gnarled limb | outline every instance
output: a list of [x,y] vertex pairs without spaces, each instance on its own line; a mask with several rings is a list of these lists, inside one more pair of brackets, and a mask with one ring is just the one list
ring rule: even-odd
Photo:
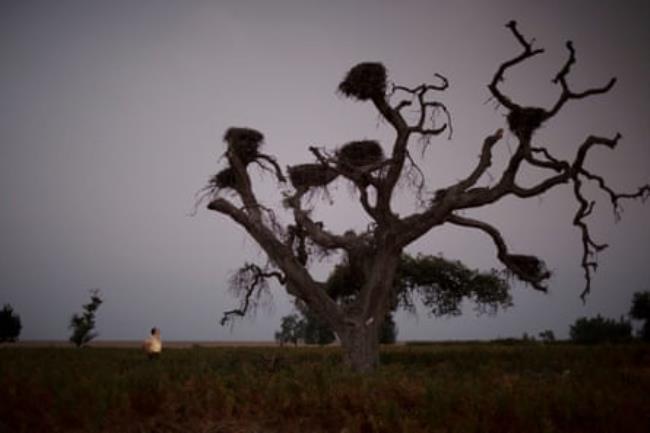
[[517,27],[517,22],[513,20],[505,26],[510,29],[519,43],[523,46],[524,50],[522,53],[512,59],[501,64],[494,76],[488,87],[493,95],[500,104],[511,110],[519,109],[519,105],[515,103],[498,88],[498,84],[503,81],[506,70],[536,55],[544,52],[544,49],[533,49],[532,47],[534,40],[528,42],[518,30]]
[[531,284],[535,289],[544,292],[548,289],[541,283],[550,277],[550,273],[545,267],[544,263],[535,256],[521,255],[517,255],[509,253],[506,242],[501,234],[496,228],[489,224],[478,220],[459,216],[454,214],[448,217],[446,221],[459,226],[468,227],[478,229],[489,235],[492,239],[497,249],[497,257],[509,270],[521,280]]
[[[426,98],[427,93],[431,91],[444,91],[449,87],[449,83],[446,77],[436,73],[435,77],[441,81],[441,85],[426,84],[422,84],[414,88],[410,88],[402,85],[394,85],[393,91],[400,91],[408,94],[417,99],[419,115],[418,120],[415,125],[409,126],[410,133],[416,133],[426,137],[436,136],[448,129],[450,139],[452,134],[452,127],[451,116],[446,106],[442,103],[438,101],[433,101]],[[429,109],[433,110],[440,109],[446,116],[448,122],[437,128],[433,125],[434,120],[433,113],[430,119],[432,123],[432,127],[426,127],[425,123],[427,119],[426,115]],[[402,100],[395,106],[394,110],[398,112],[405,107],[413,105],[413,100]]]
[[582,99],[594,95],[606,93],[611,89],[616,82],[616,77],[611,78],[607,84],[601,87],[589,89],[578,93],[571,91],[567,82],[567,77],[573,64],[576,62],[575,51],[572,42],[569,41],[565,44],[569,52],[569,57],[563,67],[552,81],[555,84],[560,83],[562,90],[562,92],[558,100],[553,107],[548,113],[549,116],[552,116],[559,112],[566,102],[571,99]]
[[230,289],[237,295],[243,292],[243,299],[241,300],[240,307],[235,309],[229,310],[224,312],[220,322],[222,326],[224,325],[235,316],[244,317],[251,307],[252,297],[258,297],[263,292],[269,290],[268,279],[274,278],[283,286],[286,282],[286,278],[280,271],[266,271],[255,264],[249,263],[245,263],[230,279]]

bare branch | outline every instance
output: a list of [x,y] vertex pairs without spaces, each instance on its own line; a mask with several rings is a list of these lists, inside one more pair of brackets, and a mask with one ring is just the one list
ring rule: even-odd
[[264,154],[259,154],[257,158],[254,162],[256,162],[262,169],[270,171],[270,169],[263,164],[262,161],[265,161],[271,165],[274,170],[274,174],[275,174],[278,181],[283,183],[286,182],[286,178],[283,173],[275,158],[271,156]]
[[531,57],[544,52],[544,49],[533,49],[532,45],[534,41],[528,42],[518,30],[516,21],[512,20],[505,26],[510,29],[519,43],[523,46],[524,50],[521,54],[514,58],[501,64],[488,87],[495,99],[508,109],[513,110],[520,107],[499,90],[498,84],[504,80],[505,71],[511,67],[516,65]]
[[[449,87],[449,83],[446,77],[436,73],[435,76],[442,81],[440,85],[422,84],[414,88],[398,85],[393,87],[393,91],[401,91],[409,94],[418,101],[419,119],[416,125],[409,127],[410,132],[417,133],[427,136],[433,136],[438,135],[448,129],[450,139],[452,133],[451,116],[446,106],[442,102],[428,100],[426,96],[429,91],[444,91]],[[436,108],[444,112],[447,118],[447,123],[442,126],[437,128],[433,126],[429,128],[425,127],[427,110],[432,108],[434,112],[430,118],[433,123]],[[405,107],[413,104],[413,100],[402,100],[395,106],[394,110],[398,112]]]
[[608,244],[598,244],[594,242],[590,235],[588,227],[584,219],[592,213],[595,202],[588,202],[582,194],[581,189],[582,184],[577,175],[574,179],[574,195],[579,203],[579,207],[573,219],[573,224],[581,229],[583,252],[581,261],[581,265],[584,271],[585,281],[585,287],[580,296],[583,301],[583,303],[591,289],[591,272],[597,270],[597,262],[592,260],[597,252],[607,248]]
[[639,187],[637,191],[633,193],[617,193],[608,186],[607,185],[603,177],[593,174],[582,167],[578,173],[588,179],[597,182],[600,188],[609,195],[610,200],[616,220],[618,222],[621,218],[621,209],[619,200],[624,199],[635,199],[639,198],[643,200],[647,199],[650,194],[650,185],[648,184]]
[[224,312],[219,324],[223,326],[235,316],[243,317],[248,312],[251,305],[253,295],[257,293],[257,297],[262,292],[268,290],[268,279],[275,278],[281,285],[285,285],[286,281],[286,277],[281,273],[277,271],[265,271],[255,264],[247,263],[230,278],[230,287],[232,291],[238,294],[243,292],[243,298],[239,308],[229,310]]
[[[557,172],[560,172],[568,168],[568,163],[559,160],[554,157],[550,153],[546,148],[542,147],[539,148],[533,147],[530,148],[531,154],[527,159],[527,161],[534,165],[539,167],[551,169]],[[535,158],[532,154],[536,153],[540,154],[547,160],[539,160]]]
[[569,57],[563,67],[552,81],[555,84],[561,84],[562,92],[558,100],[549,112],[549,116],[555,116],[569,99],[582,99],[594,95],[606,93],[612,88],[617,81],[615,77],[611,78],[607,84],[601,87],[589,89],[585,91],[576,93],[571,91],[567,82],[567,77],[570,72],[571,68],[576,61],[575,50],[571,41],[567,41],[566,46],[569,52]]
[[492,239],[497,249],[497,256],[502,263],[515,275],[520,279],[530,284],[537,290],[546,292],[547,288],[541,283],[552,275],[546,268],[543,262],[534,256],[524,255],[515,255],[509,253],[506,243],[501,234],[496,228],[484,222],[456,215],[450,215],[446,221],[456,225],[478,229],[489,235]]
[[327,167],[353,182],[357,187],[360,194],[360,201],[365,211],[376,221],[380,220],[380,216],[375,207],[371,205],[367,189],[368,185],[371,185],[378,189],[380,185],[380,180],[372,174],[391,164],[391,160],[385,160],[362,167],[358,167],[348,164],[340,164],[336,157],[326,157],[318,148],[311,146],[309,149],[323,166]]
[[498,129],[494,134],[485,138],[479,159],[479,162],[473,171],[468,177],[449,188],[455,191],[463,191],[475,185],[476,183],[491,165],[492,159],[492,149],[497,142],[503,137],[503,129]]

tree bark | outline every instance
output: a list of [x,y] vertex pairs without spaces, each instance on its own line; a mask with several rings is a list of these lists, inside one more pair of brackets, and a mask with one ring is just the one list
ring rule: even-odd
[[379,343],[378,332],[380,321],[373,321],[372,323],[350,324],[343,330],[337,333],[340,339],[343,350],[343,360],[345,365],[356,373],[367,373],[375,370],[379,364]]

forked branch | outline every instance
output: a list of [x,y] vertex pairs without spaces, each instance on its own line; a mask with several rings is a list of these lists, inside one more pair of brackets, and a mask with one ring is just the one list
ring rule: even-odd
[[514,254],[509,253],[507,245],[501,233],[493,226],[480,220],[472,219],[453,214],[448,217],[446,221],[459,226],[468,227],[478,229],[489,235],[492,239],[497,250],[497,257],[513,274],[523,281],[529,283],[534,288],[543,292],[547,292],[547,288],[542,283],[549,278],[551,274],[546,268],[543,261],[534,256]]
[[269,279],[274,278],[282,285],[285,285],[286,279],[284,275],[277,271],[266,271],[253,263],[247,263],[230,278],[230,289],[237,294],[244,293],[239,308],[229,310],[224,312],[220,322],[222,326],[224,325],[235,316],[244,317],[249,310],[254,304],[254,299],[263,292],[269,290]]
[[522,35],[517,28],[517,22],[513,20],[508,23],[505,27],[509,28],[524,49],[522,53],[515,57],[501,64],[488,87],[493,95],[500,104],[511,110],[519,109],[519,105],[515,103],[498,88],[499,83],[503,82],[506,70],[536,55],[544,52],[544,49],[533,49],[534,40],[528,41]]

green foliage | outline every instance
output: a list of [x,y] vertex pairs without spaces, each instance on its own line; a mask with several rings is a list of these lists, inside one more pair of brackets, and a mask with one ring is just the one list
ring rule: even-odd
[[634,295],[629,315],[634,319],[644,321],[644,323],[639,336],[645,341],[650,341],[650,291],[645,291],[643,292],[636,292]]
[[275,340],[282,344],[290,342],[297,346],[298,341],[304,338],[305,321],[295,314],[282,317],[281,330],[275,333]]
[[[459,261],[451,261],[439,256],[425,255],[414,256],[403,254],[395,276],[393,311],[400,307],[409,310],[414,310],[414,298],[419,296],[430,314],[437,316],[461,314],[461,304],[464,299],[469,299],[474,302],[479,313],[496,313],[499,307],[506,308],[512,305],[512,299],[509,292],[509,284],[502,274],[495,270],[485,272],[469,269]],[[362,273],[352,268],[347,262],[336,266],[326,282],[327,290],[331,297],[345,303],[351,301],[360,290],[364,282]]]
[[404,254],[401,259],[396,278],[396,290],[403,305],[407,308],[412,305],[412,295],[418,295],[430,313],[435,316],[452,315],[459,315],[462,300],[466,298],[471,300],[476,304],[477,312],[495,313],[499,307],[506,308],[512,305],[512,301],[507,280],[498,271],[481,272],[467,268],[461,261],[451,261],[439,256],[421,255],[414,257]]
[[382,344],[393,344],[396,342],[398,330],[392,314],[389,313],[386,317],[379,331],[379,342]]
[[639,320],[646,320],[650,319],[650,291],[643,292],[636,292],[633,297],[632,306],[629,313],[632,318]]
[[307,344],[311,344],[326,345],[332,343],[336,337],[330,328],[324,323],[317,318],[314,314],[309,311],[304,311],[304,342]]
[[618,322],[612,319],[604,318],[599,315],[594,318],[579,318],[570,328],[570,338],[575,342],[585,344],[593,344],[607,342],[619,342],[631,339],[631,332],[632,328],[630,322],[621,318]]
[[98,335],[94,330],[95,328],[95,316],[96,312],[103,301],[100,296],[99,290],[95,289],[91,291],[91,301],[87,304],[83,305],[83,313],[79,314],[75,313],[70,320],[69,327],[73,332],[69,340],[78,347],[84,346]]
[[9,304],[5,304],[2,310],[0,310],[0,342],[13,342],[17,341],[22,327],[20,316],[14,312],[13,307]]
[[[477,312],[495,313],[499,307],[506,308],[512,305],[508,282],[498,271],[481,272],[469,269],[458,261],[451,261],[438,256],[424,255],[411,256],[403,253],[395,278],[392,309],[386,317],[379,332],[381,344],[388,344],[396,342],[397,329],[391,314],[399,308],[414,310],[414,297],[420,297],[428,312],[436,316],[461,314],[461,304],[464,299],[471,299],[475,303]],[[342,304],[352,303],[364,284],[363,273],[346,262],[336,266],[330,274],[326,283],[326,289],[331,298]],[[298,306],[304,317],[305,342],[309,344],[326,344],[333,340],[334,336],[326,325],[319,322],[317,318],[304,307]],[[282,341],[283,330],[276,333],[276,340]]]

